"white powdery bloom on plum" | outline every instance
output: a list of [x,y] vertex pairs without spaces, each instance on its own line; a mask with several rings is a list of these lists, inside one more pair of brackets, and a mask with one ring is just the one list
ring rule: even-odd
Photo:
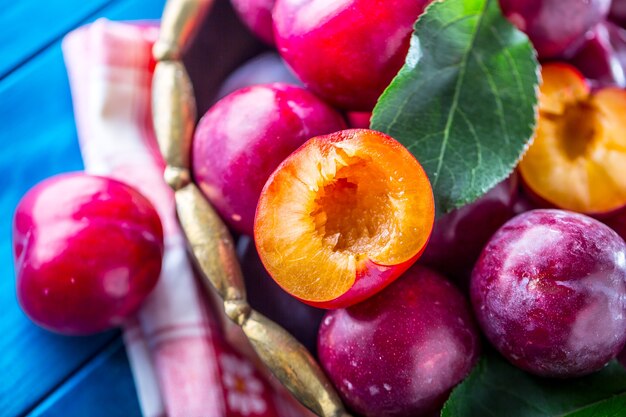
[[266,411],[267,406],[263,398],[263,384],[255,377],[253,368],[251,364],[232,355],[228,354],[221,354],[219,360],[222,370],[222,377],[226,390],[228,407],[232,410],[240,413],[245,416],[262,414]]
[[471,295],[479,323],[492,344],[515,365],[538,376],[566,378],[585,375],[600,369],[620,352],[625,340],[626,312],[626,270],[619,260],[622,255],[626,259],[626,247],[623,240],[607,226],[581,214],[551,209],[529,211],[509,221],[489,241],[473,271],[471,286]]

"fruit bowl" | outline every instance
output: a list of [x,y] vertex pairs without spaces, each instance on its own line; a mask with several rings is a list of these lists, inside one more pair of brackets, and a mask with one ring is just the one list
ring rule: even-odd
[[[251,308],[246,299],[246,291],[232,236],[223,221],[192,180],[190,169],[191,142],[197,119],[197,103],[192,84],[183,58],[211,7],[220,8],[226,3],[218,1],[213,6],[211,0],[169,0],[166,5],[163,15],[159,38],[153,49],[156,65],[153,82],[153,115],[155,131],[161,152],[166,163],[164,178],[174,191],[178,218],[188,241],[188,245],[208,291],[212,291],[222,299],[225,314],[235,323],[241,327],[259,357],[276,377],[305,406],[320,416],[349,416],[335,390],[307,349],[283,328]],[[245,34],[231,33],[240,27],[222,27],[229,39],[243,39],[242,43],[235,42],[225,61],[235,63],[260,48],[251,42],[246,43]],[[216,20],[207,23],[220,25]],[[223,63],[220,67],[227,68],[229,64]]]
[[[196,32],[210,28],[218,42],[228,39],[229,49],[217,44],[201,53],[217,58],[224,77],[228,66],[261,50],[260,44],[247,43],[245,32],[214,20],[225,0],[169,0],[165,8],[158,41],[154,44],[153,114],[155,131],[166,166],[163,178],[174,191],[178,218],[208,292],[222,304],[225,315],[241,328],[262,362],[303,405],[319,416],[348,416],[346,409],[367,415],[384,415],[395,406],[428,416],[444,391],[456,385],[478,359],[480,339],[470,312],[454,287],[423,267],[408,268],[424,253],[420,263],[445,272],[470,291],[477,321],[490,343],[513,365],[539,377],[578,377],[599,371],[619,353],[625,341],[622,297],[626,247],[622,238],[600,222],[611,223],[600,216],[626,206],[626,195],[606,186],[609,203],[604,204],[595,191],[575,181],[589,170],[580,162],[598,155],[598,172],[615,165],[609,176],[617,178],[624,148],[618,133],[622,123],[619,114],[626,99],[624,91],[592,92],[583,76],[567,64],[546,64],[556,56],[566,60],[592,25],[608,12],[608,1],[575,3],[600,13],[591,19],[564,21],[556,39],[526,24],[559,14],[556,1],[510,2],[503,0],[433,2],[417,22],[405,64],[388,85],[387,68],[378,72],[386,89],[370,86],[378,99],[372,115],[359,122],[373,129],[342,130],[342,122],[323,106],[309,105],[319,125],[333,125],[332,133],[316,132],[282,156],[271,156],[282,161],[267,180],[253,208],[255,192],[245,184],[260,176],[261,165],[231,159],[227,144],[238,149],[251,144],[239,140],[238,128],[220,128],[238,112],[236,101],[247,97],[249,108],[261,107],[261,97],[284,95],[292,107],[317,98],[295,94],[296,88],[275,84],[240,89],[214,105],[196,127],[197,109],[206,110],[215,94],[203,95],[207,80],[194,64]],[[302,25],[287,20],[274,22],[275,38],[281,55],[311,91],[349,111],[371,110],[371,91],[355,93],[349,82],[355,79],[369,86],[367,54],[352,45],[347,52],[335,44],[332,35],[345,30],[360,45],[359,28],[322,16],[319,2]],[[228,225],[254,238],[261,262],[278,285],[299,300],[316,307],[339,309],[326,314],[321,326],[318,343],[320,364],[289,332],[251,307]],[[328,69],[310,70],[324,60],[306,55],[327,47],[331,63],[350,62],[337,80]],[[248,160],[281,147],[262,149],[280,128],[268,122],[262,127],[270,132],[254,139]],[[583,250],[590,258],[570,255],[590,241],[614,242],[607,251]],[[373,51],[386,44],[389,58],[398,52],[382,31],[374,31]],[[546,279],[586,280],[579,291],[570,285],[556,291]],[[274,17],[298,9],[305,3],[294,0],[276,4]],[[359,320],[383,323],[375,337],[359,332]],[[423,386],[405,377],[404,367],[418,368],[427,383]],[[523,288],[520,304],[504,305],[512,286]],[[542,203],[595,216],[597,220],[560,210],[531,210]],[[322,30],[308,31],[309,18],[333,22]],[[383,341],[398,363],[385,363],[378,341]],[[514,237],[515,214],[530,232]],[[575,193],[587,205],[571,207],[562,202]],[[243,115],[230,125],[253,131]],[[375,294],[405,271],[405,278],[381,294]],[[580,176],[561,168],[562,161],[580,167]],[[517,312],[510,325],[497,327],[493,322],[504,323],[509,310]],[[488,370],[490,361],[483,358],[472,375]],[[559,261],[573,267],[549,275]],[[601,289],[608,286],[615,300],[604,301]],[[375,16],[401,16],[411,14],[385,10]],[[599,328],[606,330],[597,343],[589,335]],[[518,341],[518,324],[532,329]],[[247,163],[245,180],[231,181]],[[621,155],[608,164],[605,148]],[[405,335],[418,336],[420,346],[416,349]],[[513,273],[507,269],[519,254],[521,260]],[[603,322],[594,320],[614,318],[614,332]],[[576,146],[592,137],[597,147]],[[222,188],[237,188],[230,200]],[[297,232],[311,230],[303,244]],[[605,118],[595,124],[596,106]],[[347,332],[361,342],[351,346]],[[482,53],[468,53],[478,42]],[[540,263],[553,252],[556,261]],[[453,402],[443,408],[444,416],[455,406]],[[550,236],[561,239],[550,249]],[[575,350],[568,336],[577,334]],[[568,307],[572,307],[571,320],[564,317]],[[275,111],[264,109],[259,120]],[[466,338],[446,337],[448,331]],[[554,168],[559,175],[543,175]],[[460,394],[469,403],[474,396]],[[436,208],[439,217],[432,231]],[[398,386],[388,384],[390,374]]]

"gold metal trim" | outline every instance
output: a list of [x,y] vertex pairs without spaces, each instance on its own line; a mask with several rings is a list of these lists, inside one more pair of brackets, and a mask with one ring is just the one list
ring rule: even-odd
[[191,41],[212,5],[214,0],[168,0],[165,6],[161,21],[160,35],[153,48],[153,54],[156,60],[160,61],[173,60],[180,60],[187,46],[191,44]]
[[283,385],[306,407],[321,417],[349,417],[335,390],[319,366],[304,346],[278,325],[252,309],[247,302],[244,282],[231,235],[221,219],[193,182],[190,173],[190,152],[196,115],[196,109],[192,84],[180,59],[212,4],[212,0],[169,0],[165,7],[159,39],[153,49],[153,55],[158,62],[154,74],[152,95],[153,121],[160,150],[167,165],[164,174],[165,180],[175,192],[176,207],[180,223],[189,244],[190,251],[198,265],[208,291],[216,291],[223,301],[224,309],[228,317],[242,328],[259,357]]

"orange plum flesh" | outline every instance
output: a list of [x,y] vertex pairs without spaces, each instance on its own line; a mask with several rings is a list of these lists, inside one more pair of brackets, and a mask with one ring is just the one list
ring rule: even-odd
[[378,292],[397,278],[415,262],[424,250],[432,229],[434,218],[434,202],[430,182],[418,161],[399,143],[387,135],[367,129],[352,129],[310,139],[279,166],[266,183],[257,207],[254,230],[258,252],[268,272],[284,290],[306,303],[320,308],[340,308],[355,304]]
[[626,120],[623,116],[626,112],[626,91],[616,88],[606,88],[591,93],[586,81],[576,69],[565,64],[546,64],[542,70],[543,81],[539,109],[539,121],[534,140],[519,165],[519,170],[526,186],[541,199],[559,208],[590,214],[608,213],[626,206],[626,178],[623,174],[623,169],[626,165]]

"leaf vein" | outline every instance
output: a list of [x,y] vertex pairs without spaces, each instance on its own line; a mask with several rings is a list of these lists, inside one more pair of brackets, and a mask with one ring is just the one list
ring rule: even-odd
[[516,81],[516,85],[520,94],[522,95],[525,102],[528,102],[528,96],[526,91],[524,90],[522,80],[520,74],[519,68],[516,61],[512,56],[508,48],[504,47],[504,43],[497,30],[493,27],[491,27],[491,31],[494,37],[503,48],[504,55],[513,70],[512,72],[514,76]]
[[459,103],[459,99],[461,91],[461,87],[464,83],[465,73],[467,66],[467,62],[474,46],[479,32],[481,31],[481,27],[484,19],[485,11],[492,0],[486,0],[483,6],[482,12],[480,13],[476,28],[469,43],[467,48],[462,57],[460,70],[455,87],[452,105],[448,115],[444,131],[444,135],[439,154],[439,158],[437,166],[435,170],[432,187],[436,188],[439,179],[447,146],[449,140],[450,132],[456,111]]
[[507,145],[510,145],[510,139],[508,129],[505,122],[505,117],[503,107],[502,99],[497,91],[497,87],[491,73],[479,55],[473,52],[473,55],[482,71],[485,75],[488,83],[490,91],[494,97],[496,105],[496,109],[498,116],[498,120],[504,136]]
[[470,168],[471,179],[470,180],[470,184],[472,187],[472,189],[475,184],[476,174],[477,169],[481,166],[482,162],[482,153],[480,147],[480,140],[476,131],[473,125],[467,116],[465,112],[459,109],[459,113],[465,121],[476,143],[477,152],[477,163]]

